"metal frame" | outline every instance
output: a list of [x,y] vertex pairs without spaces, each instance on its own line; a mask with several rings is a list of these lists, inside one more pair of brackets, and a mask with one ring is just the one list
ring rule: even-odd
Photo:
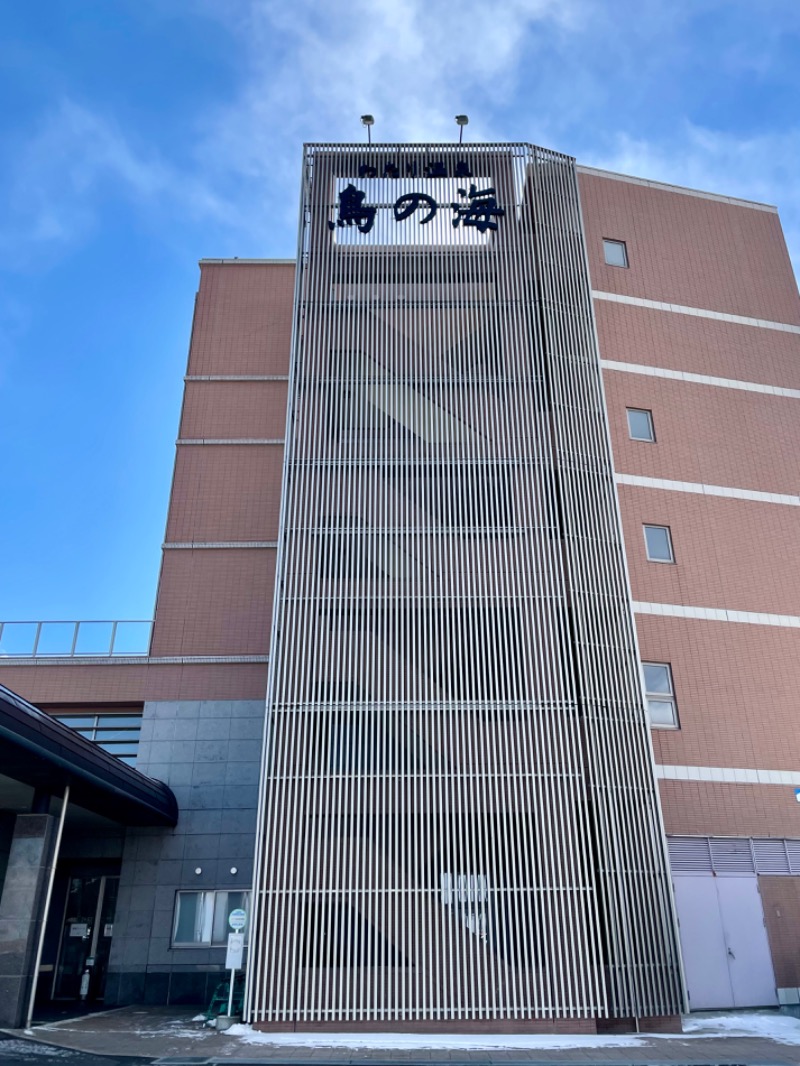
[[[675,564],[675,556],[670,526],[666,525],[650,523],[643,523],[642,527],[647,560],[651,562],[671,564]],[[650,554],[650,544],[648,538],[648,530],[665,530],[667,546],[669,553],[669,558],[661,558]]]
[[[649,709],[649,702],[655,702],[671,706],[673,720],[671,723],[651,722],[651,728],[670,729],[679,729],[679,719],[678,706],[671,663],[649,660],[641,662],[646,705]],[[668,694],[652,691],[647,688],[644,668],[648,666],[665,667],[670,686]]]
[[[0,646],[7,626],[36,626],[31,652],[16,653],[6,656],[11,658],[60,657],[125,656],[131,657],[148,655],[153,625],[153,620],[76,620],[12,621],[0,622]],[[115,651],[114,648],[119,625],[148,626],[147,649],[141,652]],[[111,629],[106,650],[77,651],[81,625],[85,626],[100,625],[110,625]],[[40,652],[39,647],[44,627],[49,626],[73,626],[72,635],[64,646],[64,650],[47,652]]]
[[[626,407],[626,419],[628,430],[628,436],[631,441],[651,443],[656,443],[656,437],[652,410],[643,408],[634,408]],[[634,437],[629,416],[633,413],[645,414],[647,417],[649,432],[649,436],[645,437],[635,436]]]
[[[679,955],[610,453],[574,159],[525,144],[478,145],[307,145],[305,152],[283,491],[253,903],[254,919],[248,983],[248,1018],[258,1024],[525,1020],[674,1015],[682,1006]],[[426,163],[466,164],[479,191],[491,185],[505,213],[484,235],[450,223],[451,179],[357,178],[365,160],[381,170],[388,159],[423,174]],[[351,182],[379,209],[370,233],[336,226],[338,193]],[[414,189],[446,203],[431,223],[393,221],[391,200]]]

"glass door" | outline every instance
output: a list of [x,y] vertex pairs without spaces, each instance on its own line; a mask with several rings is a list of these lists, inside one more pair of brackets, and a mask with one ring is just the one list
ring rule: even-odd
[[119,877],[97,874],[89,876],[76,874],[71,877],[70,881],[53,993],[53,999],[81,999],[91,1003],[103,1000],[108,962],[112,938]]

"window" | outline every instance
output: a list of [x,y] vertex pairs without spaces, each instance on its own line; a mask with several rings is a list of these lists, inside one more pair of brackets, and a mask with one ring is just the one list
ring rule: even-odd
[[613,266],[627,268],[629,264],[628,260],[626,243],[622,241],[608,239],[604,239],[603,242],[605,263]]
[[630,439],[638,441],[655,442],[655,438],[653,420],[651,411],[646,409],[635,409],[627,408],[627,415],[629,434]]
[[647,558],[650,561],[669,563],[675,563],[669,526],[643,525]]
[[128,765],[135,765],[141,725],[141,714],[119,714],[115,713],[103,714],[92,714],[68,713],[53,715],[57,720],[70,727]]
[[[177,946],[205,946],[226,944],[229,931],[228,918],[233,910],[241,908],[249,915],[249,893],[242,891],[186,891],[177,894],[173,935],[173,944]],[[247,937],[249,920],[243,931]]]
[[671,727],[678,728],[677,706],[675,698],[671,668],[670,664],[660,663],[650,663],[644,662],[643,667],[647,706],[651,726]]

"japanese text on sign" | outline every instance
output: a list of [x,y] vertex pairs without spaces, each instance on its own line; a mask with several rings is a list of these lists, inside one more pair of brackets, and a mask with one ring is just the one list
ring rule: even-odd
[[379,177],[395,179],[406,177],[444,178],[448,177],[463,178],[471,178],[473,174],[466,162],[462,160],[456,160],[451,175],[448,171],[447,166],[444,160],[440,159],[429,162],[418,168],[417,162],[409,161],[404,167],[390,160],[386,161],[381,169],[380,164],[376,165],[364,163],[359,166],[358,177],[363,178],[374,178]]
[[[479,191],[473,182],[468,189],[460,188],[456,191],[460,201],[450,202],[449,207],[454,213],[451,220],[453,226],[475,227],[482,234],[489,230],[496,231],[498,227],[496,219],[505,216],[505,209],[497,204],[495,189],[491,187]],[[350,183],[338,195],[338,220],[328,222],[329,229],[355,225],[360,232],[366,234],[372,230],[378,207],[365,203],[366,193]],[[433,220],[440,208],[449,206],[439,204],[430,196],[421,192],[412,192],[400,196],[393,205],[394,221],[401,222],[411,217],[420,209],[425,215],[418,220],[422,226]]]

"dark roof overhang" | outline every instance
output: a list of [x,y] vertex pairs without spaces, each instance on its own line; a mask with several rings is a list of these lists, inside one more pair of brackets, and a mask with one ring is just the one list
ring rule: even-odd
[[148,777],[111,755],[67,726],[51,717],[0,684],[0,774],[55,795],[62,795],[65,785],[70,785],[70,802],[123,824],[134,826],[174,826],[179,818],[176,798],[166,784]]

